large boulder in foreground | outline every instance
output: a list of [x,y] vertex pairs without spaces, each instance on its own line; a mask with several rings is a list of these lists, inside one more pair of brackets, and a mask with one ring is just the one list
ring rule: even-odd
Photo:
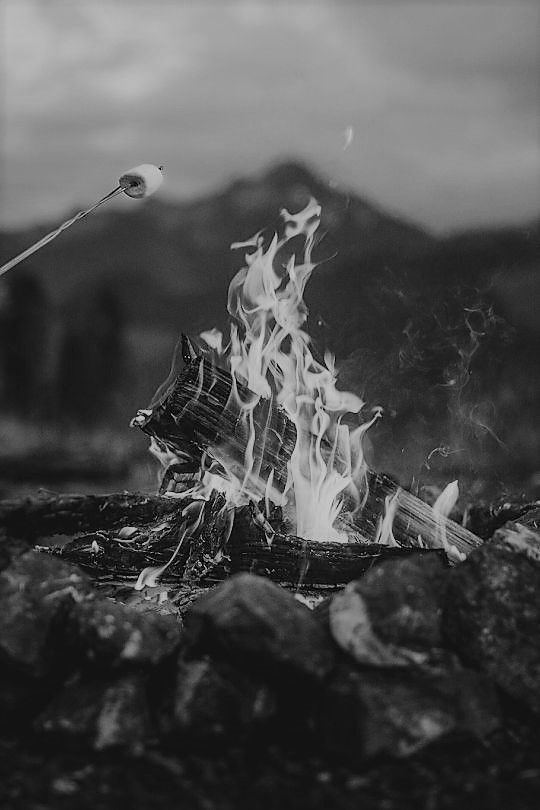
[[334,639],[347,655],[331,678],[317,709],[317,728],[327,746],[346,756],[352,755],[355,760],[382,754],[400,757],[407,756],[451,733],[470,734],[481,738],[490,734],[501,723],[496,691],[486,676],[462,667],[454,653],[444,649],[442,634],[442,614],[449,569],[440,556],[417,555],[385,562],[350,584],[331,601],[328,611],[328,623]]
[[361,664],[383,667],[419,666],[431,663],[445,656],[442,650],[441,619],[446,579],[449,570],[439,555],[418,555],[403,559],[389,560],[372,569],[360,579],[352,582],[331,601],[329,608],[329,625],[336,643]]
[[459,653],[463,660],[486,673],[508,694],[527,703],[531,709],[540,713],[540,534],[518,524],[508,524],[452,571],[448,579],[443,620],[443,628],[448,643]]
[[266,667],[269,675],[295,672],[315,680],[324,678],[334,666],[336,652],[330,636],[305,605],[299,603],[290,592],[262,577],[243,573],[232,577],[193,603],[185,616],[185,633],[187,644],[203,651],[221,651],[232,661],[245,664],[249,668],[254,665]]

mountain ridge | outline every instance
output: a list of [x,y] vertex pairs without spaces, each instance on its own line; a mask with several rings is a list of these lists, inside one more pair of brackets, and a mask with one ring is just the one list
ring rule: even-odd
[[[278,221],[281,208],[299,211],[313,195],[322,205],[321,231],[326,234],[316,258],[324,260],[319,273],[314,275],[309,296],[317,298],[317,277],[333,278],[337,297],[343,284],[354,298],[354,281],[360,275],[373,278],[381,268],[389,268],[400,277],[411,273],[411,269],[443,264],[453,275],[464,261],[470,269],[472,255],[477,263],[476,274],[488,265],[521,264],[538,249],[540,222],[527,224],[524,229],[514,228],[460,232],[441,237],[430,233],[417,224],[389,214],[364,197],[335,190],[306,165],[295,160],[275,164],[258,176],[238,179],[217,192],[186,203],[151,198],[145,204],[125,210],[101,210],[67,232],[26,263],[26,271],[39,275],[54,306],[65,306],[75,296],[96,283],[112,286],[123,301],[129,321],[151,323],[160,321],[181,328],[182,317],[188,331],[207,321],[221,307],[225,311],[226,289],[242,257],[230,253],[229,245],[262,230],[269,232]],[[0,258],[5,261],[43,234],[44,228],[35,227],[0,232]],[[457,267],[452,270],[444,257],[453,255]],[[21,272],[24,265],[12,272]]]

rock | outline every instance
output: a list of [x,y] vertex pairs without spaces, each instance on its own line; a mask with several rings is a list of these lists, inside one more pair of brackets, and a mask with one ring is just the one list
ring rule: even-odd
[[295,672],[316,679],[322,679],[331,671],[335,661],[335,649],[329,634],[313,616],[309,608],[297,601],[290,592],[262,577],[243,573],[232,577],[193,603],[184,616],[187,643],[204,652],[218,650],[226,654],[231,661],[240,660],[267,667],[269,673]]
[[338,645],[362,664],[384,667],[422,665],[439,660],[442,655],[441,618],[445,583],[448,570],[439,556],[416,555],[405,559],[389,560],[372,569],[360,579],[352,582],[331,601],[329,608],[329,624],[331,632]]
[[149,716],[145,693],[144,683],[139,675],[129,675],[116,680],[88,680],[78,677],[70,683],[57,695],[36,720],[35,727],[37,732],[80,738],[91,744],[94,749],[99,750],[115,747],[134,749],[140,747],[149,732]]
[[237,668],[226,664],[205,659],[190,661],[180,660],[178,670],[173,710],[173,729],[193,738],[206,739],[250,730],[269,719],[275,713],[275,699],[269,687],[261,681],[248,676]]
[[457,665],[440,671],[422,671],[411,669],[380,669],[365,667],[355,670],[342,668],[334,676],[316,710],[315,730],[324,747],[354,763],[379,754],[405,758],[451,732],[467,732],[483,739],[499,726],[499,709],[494,688],[485,677],[475,672],[462,669]]
[[0,575],[0,658],[16,669],[37,676],[45,675],[51,665],[56,647],[54,637],[58,622],[74,604],[86,598],[92,590],[90,580],[77,567],[62,561],[55,557],[30,551],[15,559]]
[[493,539],[476,550],[450,573],[444,609],[443,628],[448,643],[457,651],[464,661],[485,672],[508,694],[527,703],[531,709],[540,713],[540,534],[517,524],[511,523],[496,532]]
[[181,636],[179,621],[172,615],[162,615],[156,612],[140,612],[124,604],[108,598],[94,598],[77,604],[71,612],[68,622],[67,643],[70,648],[76,650],[82,657],[99,665],[118,667],[125,665],[154,665],[173,653],[179,645]]

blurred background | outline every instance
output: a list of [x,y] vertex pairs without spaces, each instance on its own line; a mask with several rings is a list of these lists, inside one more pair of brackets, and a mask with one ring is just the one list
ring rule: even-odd
[[240,260],[228,247],[262,229],[272,232],[282,206],[297,212],[313,194],[323,206],[323,238],[317,250],[321,263],[308,287],[309,330],[319,350],[329,347],[337,355],[341,385],[364,396],[368,408],[381,404],[386,415],[368,436],[369,463],[411,485],[460,479],[468,493],[540,492],[540,6],[535,2],[338,2],[331,0],[284,2],[173,2],[169,0],[2,0],[0,264],[113,188],[122,172],[139,163],[165,164],[165,184],[155,197],[143,202],[123,197],[96,212],[0,280],[0,497],[44,488],[59,491],[155,490],[158,475],[144,436],[129,428],[129,421],[167,375],[178,336],[225,324],[227,286]]

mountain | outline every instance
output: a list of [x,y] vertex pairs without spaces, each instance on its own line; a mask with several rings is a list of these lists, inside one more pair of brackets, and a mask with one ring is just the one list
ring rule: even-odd
[[[420,229],[389,216],[364,200],[336,192],[301,164],[287,163],[274,167],[260,177],[237,181],[216,195],[188,203],[152,199],[120,210],[101,210],[66,232],[31,260],[33,271],[39,274],[54,302],[65,302],[75,291],[103,280],[118,290],[124,299],[130,319],[139,322],[154,322],[158,319],[172,325],[181,326],[183,305],[188,300],[208,301],[208,296],[217,295],[216,303],[223,307],[227,287],[238,261],[230,252],[230,243],[251,237],[258,230],[273,227],[283,206],[297,212],[313,195],[323,206],[322,228],[328,232],[328,255],[339,250],[339,261],[365,255],[412,249],[432,240]],[[52,228],[52,222],[39,227],[0,234],[0,260],[4,261]],[[192,306],[185,329],[194,327]]]
[[[54,304],[65,304],[72,296],[101,282],[117,290],[131,322],[163,325],[188,331],[210,326],[214,318],[223,319],[227,287],[241,257],[231,254],[230,243],[243,240],[263,229],[272,230],[282,208],[299,211],[313,195],[323,206],[321,232],[326,234],[317,256],[325,261],[315,273],[308,293],[324,319],[342,321],[343,309],[361,306],[360,287],[377,279],[384,268],[402,278],[465,277],[478,276],[482,271],[521,266],[538,254],[539,223],[527,228],[474,232],[437,239],[415,224],[388,214],[361,197],[337,191],[300,162],[279,163],[260,176],[237,181],[215,195],[187,203],[154,199],[113,210],[102,209],[73,227],[27,262],[27,270],[38,274]],[[55,226],[51,222],[39,227],[0,233],[0,261],[5,261]]]

